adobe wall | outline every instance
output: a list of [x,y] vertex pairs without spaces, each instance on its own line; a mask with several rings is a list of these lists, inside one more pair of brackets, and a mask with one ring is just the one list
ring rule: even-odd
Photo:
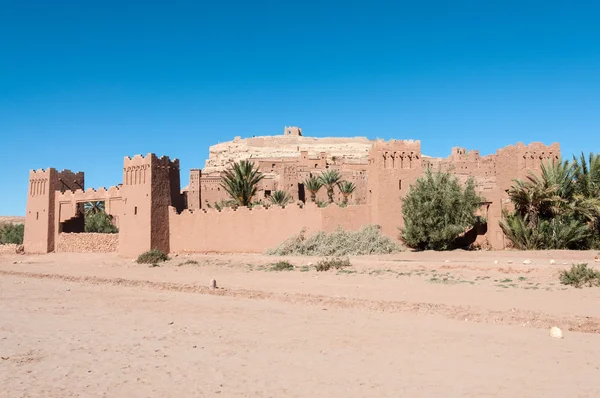
[[119,238],[118,234],[95,233],[62,233],[58,235],[56,243],[56,252],[81,253],[93,253],[91,252],[102,253],[117,252],[119,245]]
[[381,225],[383,233],[396,239],[399,235],[398,227],[403,226],[402,205],[401,199],[408,193],[410,187],[422,173],[420,141],[399,141],[393,140],[388,142],[378,141],[373,147],[369,156],[369,165],[367,187],[367,202],[371,207],[371,223]]
[[24,238],[24,248],[27,253],[47,253],[54,250],[55,237],[54,230],[55,200],[54,192],[58,187],[58,174],[56,169],[51,168],[44,170],[31,170],[29,177],[29,181]]
[[274,206],[267,209],[263,207],[230,209],[191,212],[187,210],[179,214],[171,208],[169,219],[169,228],[171,232],[171,252],[222,252],[245,253],[261,253],[280,244],[286,239],[297,234],[304,228],[308,234],[320,231],[334,231],[338,226],[351,230],[356,230],[369,223],[369,208],[365,206],[351,206],[344,208],[335,205],[322,208],[309,204],[302,208],[294,204],[283,208]]
[[169,225],[168,218],[169,206],[176,205],[178,201],[183,199],[180,193],[179,179],[174,176],[179,173],[179,160],[171,160],[167,157],[158,158],[154,153],[146,156],[137,155],[132,158],[126,157],[124,159],[122,194],[124,199],[120,224],[119,243],[119,253],[124,256],[134,257],[145,251],[156,248],[169,253]]

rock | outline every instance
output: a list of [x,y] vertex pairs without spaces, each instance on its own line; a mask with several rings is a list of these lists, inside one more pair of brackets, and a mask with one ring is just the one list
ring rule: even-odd
[[24,254],[25,252],[24,247],[25,246],[21,244],[16,247],[16,254]]
[[211,289],[215,289],[217,288],[217,284],[215,279],[212,279],[210,282],[210,287]]
[[499,261],[497,260],[495,260],[494,263],[494,264],[498,265],[496,264],[499,264]]
[[509,264],[512,264],[513,262],[514,261],[510,260],[506,262]]
[[594,258],[595,263],[596,262],[599,262],[600,260],[599,256],[597,254]]
[[556,264],[555,260],[551,259],[550,262],[551,265],[555,265]]
[[553,338],[559,339],[563,339],[563,335],[561,329],[555,326],[550,329],[550,336]]
[[532,261],[527,259],[528,260],[524,260],[523,263],[523,264],[527,265],[532,264]]
[[445,263],[450,263],[450,260],[445,260]]

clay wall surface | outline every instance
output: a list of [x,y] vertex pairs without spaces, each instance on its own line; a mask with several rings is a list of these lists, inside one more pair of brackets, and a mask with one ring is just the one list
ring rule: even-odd
[[18,245],[16,244],[0,244],[0,255],[3,254],[16,254],[17,249]]
[[372,223],[380,225],[383,233],[391,237],[397,238],[399,233],[397,228],[403,225],[402,208],[401,200],[408,192],[410,186],[422,173],[420,141],[393,141],[386,142],[377,142],[371,151],[369,161],[367,202],[371,207],[371,219]]
[[267,209],[263,207],[230,209],[225,209],[220,212],[213,210],[194,212],[185,211],[178,215],[172,208],[169,219],[171,235],[171,251],[176,252],[235,252],[260,253],[281,243],[286,239],[298,233],[304,228],[308,234],[320,231],[332,231],[341,226],[346,229],[356,230],[369,222],[369,210],[367,206],[350,206],[344,209],[334,205],[323,209],[310,204],[302,208],[293,204],[283,208],[274,206]]
[[54,239],[55,191],[58,186],[58,174],[56,169],[50,168],[45,170],[34,170],[30,172],[24,236],[24,245],[26,253],[46,253],[54,250]]
[[[179,161],[151,154],[124,158],[123,183],[116,187],[84,190],[72,188],[84,185],[84,173],[51,169],[30,171],[24,245],[27,253],[44,253],[55,250],[74,250],[76,238],[64,233],[82,230],[81,204],[92,201],[104,201],[107,213],[113,216],[120,233],[107,239],[117,240],[120,255],[133,257],[154,247],[164,251],[212,251],[261,252],[280,243],[304,228],[309,232],[331,231],[340,226],[349,229],[357,229],[366,224],[379,224],[386,235],[397,239],[403,221],[401,200],[426,169],[452,172],[462,183],[472,177],[483,200],[479,214],[488,219],[487,230],[477,232],[486,235],[477,237],[477,242],[498,250],[506,247],[506,240],[498,224],[504,208],[510,205],[507,192],[515,178],[525,178],[531,173],[540,171],[542,162],[560,158],[559,144],[545,145],[539,143],[511,145],[483,157],[478,151],[455,147],[447,158],[433,158],[422,155],[420,142],[410,140],[370,141],[365,138],[339,138],[317,139],[293,135],[276,137],[257,137],[244,140],[236,136],[235,141],[211,147],[208,172],[197,169],[190,170],[190,186],[181,193]],[[268,195],[277,189],[289,192],[294,201],[286,207],[225,209],[221,212],[207,207],[230,197],[220,185],[222,170],[239,159],[251,159],[265,175],[258,187],[256,199],[268,203]],[[357,188],[349,198],[350,207],[341,208],[335,204],[321,209],[310,203],[310,193],[302,185],[311,176],[318,176],[326,170],[337,170],[344,180],[353,182]],[[317,196],[317,200],[328,201],[326,187],[322,187]],[[336,186],[334,200],[341,203],[343,197]],[[303,199],[307,202],[303,209],[295,203]],[[81,235],[80,240],[88,239],[86,235]]]
[[146,156],[137,155],[132,158],[124,157],[124,169],[123,184],[120,189],[124,200],[120,222],[119,241],[119,253],[128,256],[134,257],[143,252],[151,249],[151,200],[150,196],[151,192],[151,164],[153,156],[150,155]]
[[96,252],[100,253],[117,252],[119,247],[119,238],[118,234],[90,233],[62,233],[57,236],[56,252],[84,253],[89,252]]

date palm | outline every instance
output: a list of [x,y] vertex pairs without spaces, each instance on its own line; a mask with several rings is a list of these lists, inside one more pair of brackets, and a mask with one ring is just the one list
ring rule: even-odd
[[281,190],[277,190],[273,192],[269,198],[270,202],[276,205],[282,206],[283,207],[292,201],[292,196],[287,192]]
[[340,191],[343,196],[343,204],[347,204],[348,202],[348,197],[355,192],[356,188],[355,184],[349,181],[342,181],[338,183],[338,187]]
[[325,186],[327,190],[328,199],[330,204],[334,202],[334,189],[341,180],[341,176],[337,170],[326,170],[318,177],[323,186]]
[[316,177],[312,176],[308,178],[304,181],[304,183],[305,189],[309,191],[310,192],[311,200],[312,202],[316,202],[316,195],[323,185],[320,179]]
[[247,160],[243,160],[233,164],[231,168],[224,172],[221,185],[224,189],[235,202],[238,206],[247,206],[252,203],[252,199],[256,194],[259,182],[264,178],[264,176],[253,163]]

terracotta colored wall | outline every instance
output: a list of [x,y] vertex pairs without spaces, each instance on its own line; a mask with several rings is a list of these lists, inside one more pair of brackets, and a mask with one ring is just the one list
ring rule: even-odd
[[346,229],[356,230],[369,222],[369,210],[367,206],[352,206],[345,208],[334,206],[324,208],[308,205],[302,208],[296,205],[290,205],[285,208],[273,207],[267,209],[259,207],[253,209],[241,208],[236,210],[226,209],[220,212],[214,210],[194,212],[185,211],[179,215],[171,208],[169,219],[169,228],[171,232],[171,251],[176,252],[237,252],[260,253],[281,243],[286,239],[299,233],[304,227],[309,234],[321,230],[332,231],[341,226]]
[[[190,210],[177,215],[183,206],[179,177],[179,161],[151,154],[124,158],[123,184],[109,189],[71,190],[72,186],[84,185],[84,175],[66,170],[59,173],[54,169],[31,171],[29,184],[24,245],[28,253],[44,253],[55,250],[62,226],[74,217],[77,209],[83,202],[100,200],[105,202],[107,212],[114,216],[119,229],[119,254],[132,258],[147,250],[158,248],[164,251],[214,251],[261,252],[278,244],[304,227],[310,232],[322,230],[330,231],[340,225],[347,229],[357,229],[366,224],[380,224],[385,235],[396,238],[403,223],[401,199],[425,169],[450,170],[462,181],[474,176],[478,192],[486,199],[481,212],[489,219],[487,236],[478,238],[478,242],[486,242],[496,249],[504,249],[506,242],[498,224],[504,207],[509,205],[507,193],[515,178],[524,178],[531,172],[539,172],[543,160],[557,159],[561,154],[558,143],[548,146],[538,143],[527,145],[521,143],[498,150],[496,154],[481,157],[478,151],[468,151],[463,148],[454,148],[447,159],[422,158],[419,141],[374,141],[368,158],[353,162],[329,159],[325,153],[319,154],[318,159],[312,159],[306,151],[299,152],[298,158],[256,160],[257,164],[270,169],[268,177],[261,184],[257,199],[264,198],[264,190],[285,189],[298,199],[298,184],[311,175],[318,176],[325,169],[339,170],[344,179],[354,182],[358,188],[349,203],[367,203],[342,209],[335,205],[322,209],[308,204],[302,209],[294,204],[282,209],[276,207],[217,211],[206,211],[206,200],[212,203],[228,197],[220,185],[220,174],[203,176],[200,170],[193,170],[187,198]],[[321,200],[327,200],[326,189],[322,188],[318,195]],[[341,194],[335,189],[336,202],[342,200]],[[305,192],[306,201],[310,200],[310,192]]]
[[73,253],[92,252],[97,252],[101,253],[114,252],[118,251],[119,241],[118,234],[88,233],[62,233],[58,235],[56,242],[56,252],[69,252]]
[[55,197],[54,192],[57,186],[58,180],[58,174],[55,169],[51,168],[45,170],[31,171],[29,177],[29,183],[24,238],[24,248],[27,253],[47,253],[54,250],[54,233]]

